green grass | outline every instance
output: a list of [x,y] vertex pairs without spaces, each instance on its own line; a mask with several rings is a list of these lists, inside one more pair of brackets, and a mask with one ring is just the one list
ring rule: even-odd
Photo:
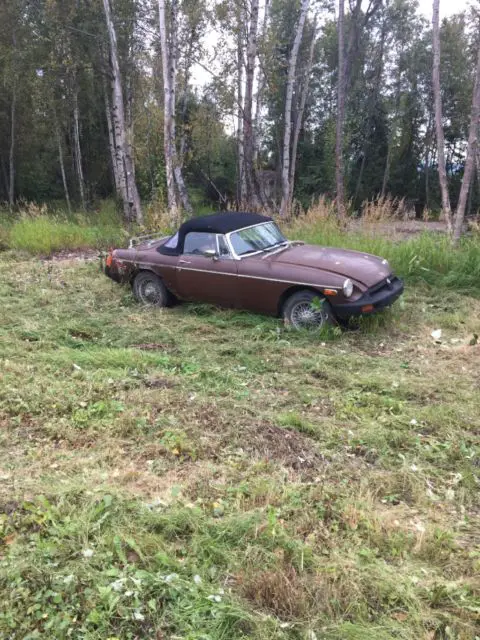
[[[367,224],[365,228],[347,233],[339,228],[331,219],[316,220],[308,215],[305,221],[299,220],[285,230],[288,237],[326,246],[342,247],[371,253],[387,258],[395,271],[410,284],[425,283],[443,290],[452,290],[480,297],[480,241],[478,236],[464,238],[459,248],[453,248],[448,237],[443,234],[428,233],[418,234],[400,242],[377,230],[376,224]],[[6,216],[0,219],[0,250],[8,248],[25,251],[31,254],[49,255],[62,250],[103,249],[113,246],[125,246],[128,232],[121,227],[114,203],[107,201],[100,206],[99,210],[88,214],[78,214],[68,217],[57,211],[54,216],[38,215],[16,219]]]
[[[480,572],[478,367],[480,346],[468,344],[479,328],[480,304],[476,299],[421,284],[407,288],[404,302],[357,332],[318,338],[286,330],[274,319],[198,305],[183,305],[166,311],[138,307],[129,291],[104,278],[94,263],[46,262],[0,253],[0,587],[0,637],[102,640],[145,638],[296,640],[474,639],[480,623]],[[441,327],[442,344],[435,343],[429,334]]]
[[107,248],[111,246],[116,246],[125,241],[125,236],[119,227],[93,226],[71,222],[54,221],[45,215],[32,220],[28,219],[15,222],[11,228],[7,242],[10,247],[14,249],[27,251],[30,253],[47,255],[60,251]]
[[290,236],[312,243],[327,246],[342,247],[367,252],[387,258],[395,271],[410,283],[425,282],[433,286],[473,294],[480,297],[480,238],[476,236],[463,239],[459,248],[453,248],[447,234],[431,233],[423,233],[401,241],[394,241],[383,233],[377,233],[375,224],[367,226],[367,230],[346,233],[329,221],[321,221],[313,225],[294,224]]
[[118,212],[113,201],[104,201],[97,209],[87,212],[67,214],[66,210],[42,207],[29,203],[24,205],[19,214],[11,214],[7,211],[0,211],[0,251],[9,248],[34,254],[47,255],[61,251],[70,251],[94,249],[102,249],[123,244],[128,234],[126,230],[122,228]]

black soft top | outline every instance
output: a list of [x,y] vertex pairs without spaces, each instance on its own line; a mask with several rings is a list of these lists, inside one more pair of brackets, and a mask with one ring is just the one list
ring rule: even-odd
[[180,255],[183,251],[185,236],[190,232],[200,232],[224,234],[247,227],[272,221],[272,218],[249,212],[221,212],[210,215],[192,218],[181,225],[178,232],[178,242],[175,248],[171,248],[160,246],[157,250],[161,253],[173,255]]
[[201,232],[207,232],[223,234],[250,226],[271,221],[271,218],[254,213],[244,212],[223,212],[205,216],[193,218],[185,222],[180,226],[179,233],[180,236],[185,235],[190,231]]

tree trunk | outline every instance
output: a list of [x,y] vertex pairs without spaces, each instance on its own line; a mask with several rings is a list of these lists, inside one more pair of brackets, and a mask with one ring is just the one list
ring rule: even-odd
[[4,156],[0,156],[0,164],[3,182],[3,186],[6,199],[7,197],[8,199],[9,184],[6,167],[6,164],[3,157]]
[[116,33],[111,14],[110,0],[103,0],[104,9],[109,37],[111,70],[112,74],[112,111],[113,133],[117,163],[120,194],[123,200],[124,214],[126,219],[130,221],[134,220],[140,224],[144,222],[141,208],[140,199],[135,181],[135,177],[133,157],[128,143],[126,127],[125,108],[118,57]]
[[59,160],[65,199],[66,201],[69,214],[72,213],[67,180],[66,175],[64,162],[63,149],[59,127],[57,119],[56,114],[54,114],[54,119],[55,133],[57,141]]
[[[126,99],[125,103],[126,109],[126,140],[128,153],[133,159],[134,155],[133,148],[134,150],[134,97],[131,77],[127,72],[126,77]],[[135,179],[135,166],[133,162],[132,167],[134,181]]]
[[438,168],[442,200],[442,207],[448,232],[452,234],[452,219],[451,208],[448,189],[445,161],[445,151],[444,136],[442,118],[442,108],[440,82],[440,38],[439,15],[439,0],[433,0],[433,72],[432,76],[435,112],[435,117],[437,144]]
[[[117,161],[116,146],[115,141],[111,106],[107,87],[104,78],[104,93],[106,117],[109,141],[110,154],[112,165],[112,170],[114,181],[115,191],[118,195],[120,191],[121,181],[119,174],[119,169]],[[125,201],[125,194],[122,194],[122,201]]]
[[284,118],[284,130],[282,160],[282,198],[280,208],[280,217],[286,217],[289,212],[290,199],[290,195],[293,190],[290,183],[291,167],[290,147],[292,136],[292,104],[298,54],[302,39],[303,31],[306,17],[309,6],[309,0],[302,0],[298,21],[295,30],[294,42],[289,56],[285,103]]
[[176,185],[182,206],[189,214],[193,213],[183,176],[182,165],[179,161],[177,152],[176,141],[176,87],[177,65],[178,46],[177,42],[178,38],[177,30],[178,20],[178,0],[171,0],[170,9],[171,16],[170,25],[170,48],[168,54],[169,67],[170,73],[170,124],[171,146],[173,157],[173,162],[174,174]]
[[253,91],[255,70],[255,66],[257,51],[257,36],[259,5],[259,0],[251,0],[250,9],[250,19],[247,40],[246,63],[246,76],[245,99],[243,111],[243,133],[244,155],[244,165],[247,196],[247,203],[254,208],[258,208],[259,204],[259,195],[256,188],[256,182],[254,174],[255,169],[254,164],[254,143],[253,120]]
[[172,121],[173,115],[171,111],[172,102],[171,97],[172,89],[170,85],[171,79],[169,53],[167,42],[166,11],[165,0],[159,0],[159,18],[160,40],[162,63],[163,84],[164,94],[164,149],[166,173],[168,207],[172,221],[177,222],[179,214],[175,188],[174,163],[174,150],[172,144]]
[[15,140],[15,127],[16,105],[16,80],[14,77],[11,107],[10,148],[9,149],[9,186],[8,195],[10,212],[13,209],[15,192],[15,166],[14,162]]
[[246,191],[244,153],[244,139],[243,120],[244,108],[243,85],[243,70],[244,66],[243,51],[243,28],[245,17],[245,11],[241,8],[238,22],[237,43],[237,207],[242,208],[246,200]]
[[464,171],[457,208],[455,213],[453,243],[457,244],[462,232],[465,213],[465,209],[468,195],[475,166],[475,161],[478,142],[478,133],[480,113],[480,44],[479,46],[475,81],[473,91],[471,115],[469,129],[469,134]]
[[[259,68],[259,76],[257,81],[258,85],[255,108],[253,130],[254,164],[256,164],[259,150],[260,126],[261,113],[263,102],[266,80],[265,70],[260,63]],[[265,38],[267,31],[270,4],[270,0],[265,0],[264,7],[264,12],[262,30],[262,37]]]
[[78,182],[79,191],[82,209],[86,211],[85,189],[85,185],[83,171],[80,138],[79,112],[78,99],[78,89],[76,85],[76,76],[74,77],[73,106],[73,114],[74,120],[73,124],[74,152],[75,164]]
[[287,213],[290,210],[293,198],[298,142],[303,121],[303,117],[308,93],[316,41],[316,15],[313,24],[313,31],[308,60],[304,75],[304,79],[301,91],[300,102],[295,121],[291,155],[289,173],[289,188],[288,201],[286,209]]
[[338,27],[338,71],[337,94],[337,112],[336,135],[336,205],[338,217],[343,220],[345,217],[344,180],[344,162],[343,157],[345,102],[345,73],[346,71],[344,63],[344,0],[339,0]]

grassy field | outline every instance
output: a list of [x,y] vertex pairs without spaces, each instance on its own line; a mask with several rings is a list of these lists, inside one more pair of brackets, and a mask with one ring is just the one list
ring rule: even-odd
[[[368,328],[328,339],[285,330],[277,320],[190,304],[167,310],[144,309],[134,302],[129,291],[107,280],[93,262],[24,259],[9,252],[0,254],[0,639],[167,640],[273,639],[318,640],[472,640],[480,637],[480,411],[480,347],[472,337],[480,328],[480,300],[423,284],[408,287],[404,300]],[[435,343],[430,333],[442,328],[441,343]]]

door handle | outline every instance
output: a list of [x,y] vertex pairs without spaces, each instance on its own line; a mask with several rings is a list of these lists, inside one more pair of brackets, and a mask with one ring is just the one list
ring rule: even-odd
[[191,261],[182,259],[179,259],[178,263],[179,262],[181,264],[191,264]]

